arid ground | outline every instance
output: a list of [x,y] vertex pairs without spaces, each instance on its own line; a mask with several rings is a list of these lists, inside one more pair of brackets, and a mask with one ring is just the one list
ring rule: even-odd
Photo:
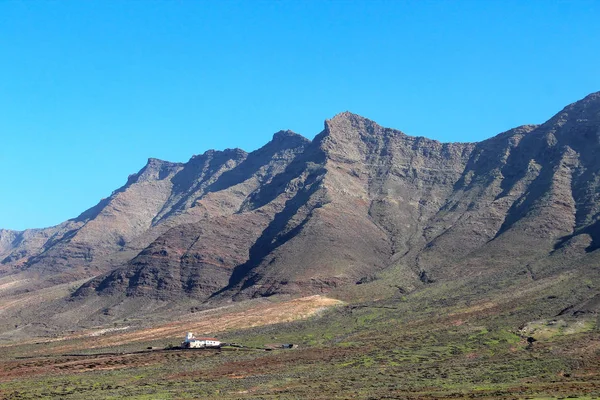
[[[542,285],[523,285],[519,291],[490,287],[484,300],[463,301],[470,296],[467,287],[434,287],[415,294],[382,300],[344,302],[321,296],[276,301],[260,300],[232,305],[215,310],[192,313],[176,321],[146,329],[104,327],[60,337],[8,343],[0,347],[0,397],[7,399],[106,399],[110,398],[163,399],[209,398],[220,399],[279,399],[312,398],[316,399],[447,398],[592,398],[600,396],[600,334],[596,315],[571,316],[525,321],[541,311],[539,297],[569,289],[570,281],[566,279]],[[223,342],[247,346],[205,350],[169,349],[178,345],[187,330],[218,337]],[[297,344],[299,348],[265,351],[264,347],[283,343]],[[479,290],[470,285],[473,294]],[[461,293],[453,298],[450,292]]]

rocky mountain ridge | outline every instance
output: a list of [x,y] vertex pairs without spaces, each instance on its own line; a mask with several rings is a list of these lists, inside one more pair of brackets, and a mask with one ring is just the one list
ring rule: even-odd
[[165,302],[188,298],[200,302],[277,295],[292,295],[330,292],[342,287],[382,280],[406,293],[436,282],[448,282],[470,276],[526,273],[538,278],[572,266],[576,260],[597,257],[600,244],[600,112],[600,92],[568,106],[544,124],[520,126],[479,143],[444,143],[420,137],[412,137],[346,111],[325,122],[324,130],[311,141],[290,131],[279,131],[268,144],[250,154],[241,150],[209,151],[182,164],[150,159],[142,171],[129,177],[128,183],[79,217],[52,228],[22,232],[0,231],[1,274],[35,274],[38,287],[90,278],[71,295],[71,302],[84,303],[100,299],[106,304],[121,304],[141,297]]

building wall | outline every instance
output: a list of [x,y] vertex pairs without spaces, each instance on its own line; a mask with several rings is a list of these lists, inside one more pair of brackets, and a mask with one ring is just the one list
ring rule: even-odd
[[220,346],[221,343],[218,341],[208,341],[198,340],[194,340],[189,342],[189,347],[192,348],[216,347]]

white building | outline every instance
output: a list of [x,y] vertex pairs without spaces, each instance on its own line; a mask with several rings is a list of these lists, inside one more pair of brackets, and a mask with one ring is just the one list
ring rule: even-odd
[[182,348],[217,348],[221,347],[221,343],[217,338],[200,337],[196,338],[191,332],[188,332],[185,339],[182,343]]

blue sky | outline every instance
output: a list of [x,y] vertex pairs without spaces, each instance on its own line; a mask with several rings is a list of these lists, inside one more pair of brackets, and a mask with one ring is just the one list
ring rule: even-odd
[[346,109],[407,133],[447,141],[478,141],[520,124],[543,122],[566,105],[600,89],[600,2],[596,1],[276,1],[101,1],[0,1],[0,166],[3,186],[0,198],[0,228],[21,229],[54,225],[79,214],[125,183],[128,175],[141,169],[149,156],[179,162],[212,148],[239,147],[251,151],[266,143],[277,129],[291,129],[312,139],[323,127],[323,120]]

